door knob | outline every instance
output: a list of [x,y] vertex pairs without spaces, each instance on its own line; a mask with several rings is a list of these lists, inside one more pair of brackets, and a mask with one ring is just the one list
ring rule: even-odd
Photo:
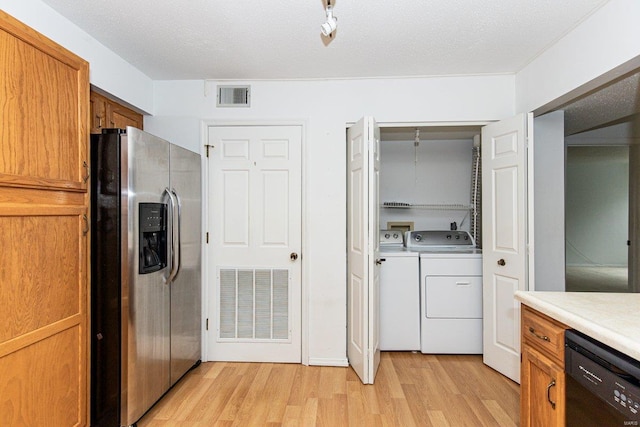
[[506,264],[505,260],[503,259],[499,259],[497,262],[498,265],[501,266],[505,266]]
[[383,262],[387,260],[383,258],[379,258],[381,259],[376,259],[375,262],[377,265],[381,265],[382,263]]
[[294,252],[293,251],[290,255],[291,262],[292,261],[293,261],[297,260],[298,256],[298,254]]

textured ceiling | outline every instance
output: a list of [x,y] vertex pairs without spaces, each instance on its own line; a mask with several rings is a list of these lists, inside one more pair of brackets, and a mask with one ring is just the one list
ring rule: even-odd
[[640,111],[640,72],[636,72],[598,90],[561,108],[565,111],[565,135],[571,135],[608,126],[625,123],[635,123],[635,126],[622,126],[617,128],[632,131],[637,135],[640,130],[637,125],[638,119],[637,115]]
[[[331,0],[338,20],[338,30],[332,39],[321,37],[320,26],[325,20],[324,7],[326,0],[281,0],[271,2],[248,0],[42,0],[154,80],[193,79],[213,79],[220,80],[350,78],[515,73],[608,1],[600,0]],[[624,121],[640,110],[640,75],[635,74],[565,106],[565,134],[570,135]],[[389,139],[404,139],[406,130],[387,129]],[[456,136],[450,133],[441,136],[446,139]],[[476,129],[466,129],[462,133],[473,133]],[[639,129],[635,124],[624,129]]]
[[451,75],[516,72],[605,3],[605,0],[334,0],[334,15],[338,17],[338,28],[333,39],[324,39],[319,32],[325,17],[323,0],[283,0],[275,1],[239,0],[42,0],[154,80],[171,79],[284,79]]

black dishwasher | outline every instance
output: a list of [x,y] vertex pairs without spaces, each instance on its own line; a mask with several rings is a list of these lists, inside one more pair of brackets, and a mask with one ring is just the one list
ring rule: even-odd
[[625,355],[610,347],[574,330],[566,330],[565,335],[566,408],[566,426],[595,426],[599,427],[618,426],[637,426],[640,422],[640,362]]

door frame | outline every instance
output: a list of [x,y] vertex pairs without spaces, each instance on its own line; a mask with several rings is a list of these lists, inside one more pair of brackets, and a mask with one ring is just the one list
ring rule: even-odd
[[[202,170],[203,183],[202,188],[202,211],[203,219],[202,260],[208,260],[210,248],[206,240],[206,233],[210,230],[208,203],[207,195],[209,194],[209,171],[206,151],[208,143],[209,128],[235,126],[239,127],[268,126],[289,126],[300,127],[301,133],[301,259],[301,268],[301,361],[302,365],[309,365],[309,308],[308,271],[308,259],[304,256],[308,247],[306,227],[307,223],[307,208],[306,145],[308,124],[307,120],[263,120],[202,120],[201,124]],[[216,273],[215,268],[210,268],[207,262],[202,262],[202,269],[203,284],[202,289],[202,360],[209,361],[207,325],[211,308],[211,299],[215,290],[210,288],[207,284],[215,282]],[[208,322],[211,328],[215,323],[215,319]]]
[[[524,277],[526,288],[532,291],[534,276],[534,211],[533,186],[533,172],[534,168],[533,147],[533,126],[534,112],[526,113],[526,136],[525,149],[527,150],[525,164],[527,169],[525,172],[525,185],[523,190],[526,192],[525,197],[525,210],[527,217],[525,221],[525,273]],[[503,120],[480,121],[461,121],[405,122],[376,122],[378,127],[382,130],[388,127],[444,127],[467,126],[477,126],[481,128],[489,124]],[[357,122],[347,122],[345,125],[345,139],[347,142],[347,129],[352,126]],[[348,321],[348,317],[345,309],[346,320]]]

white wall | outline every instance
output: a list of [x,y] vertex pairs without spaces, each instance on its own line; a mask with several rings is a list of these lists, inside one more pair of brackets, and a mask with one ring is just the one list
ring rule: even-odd
[[86,60],[90,63],[90,83],[96,86],[142,112],[153,113],[153,85],[152,80],[104,46],[78,27],[39,0],[0,0],[0,9],[51,39]]
[[309,81],[268,81],[238,82],[252,84],[251,108],[215,108],[215,82],[193,81],[155,81],[156,116],[145,118],[145,129],[162,137],[194,149],[201,149],[204,142],[201,138],[202,120],[259,122],[300,121],[305,125],[303,156],[303,194],[305,202],[303,237],[303,274],[309,297],[308,317],[309,357],[312,364],[345,364],[346,357],[346,124],[356,122],[362,115],[373,115],[379,122],[480,121],[497,120],[514,114],[514,76],[488,76],[484,77],[451,77],[412,79],[380,79]]
[[616,68],[615,74],[625,73],[640,66],[640,0],[611,0],[605,5],[516,74],[516,111],[521,112],[529,112],[551,103],[556,106],[560,105],[560,99],[568,100],[565,95],[573,91],[572,96],[584,93],[611,78],[610,75],[603,79],[602,75]]
[[534,127],[533,150],[535,159],[534,166],[534,259],[535,283],[530,285],[530,290],[541,291],[565,291],[565,283],[565,155],[564,132],[564,111],[555,111],[534,119]]
[[629,179],[629,146],[602,146],[567,146],[566,195],[566,253],[567,265],[573,266],[584,265],[627,266],[628,245]]
[[[383,133],[381,146],[380,177],[380,202],[403,202],[413,204],[450,204],[471,205],[471,176],[473,139],[461,140],[421,140],[418,148],[414,147],[414,141],[384,141]],[[380,208],[380,228],[387,228],[387,221],[414,221],[414,230],[449,230],[451,223],[455,221],[460,229],[469,231],[470,210],[432,210],[416,208],[408,209]]]

